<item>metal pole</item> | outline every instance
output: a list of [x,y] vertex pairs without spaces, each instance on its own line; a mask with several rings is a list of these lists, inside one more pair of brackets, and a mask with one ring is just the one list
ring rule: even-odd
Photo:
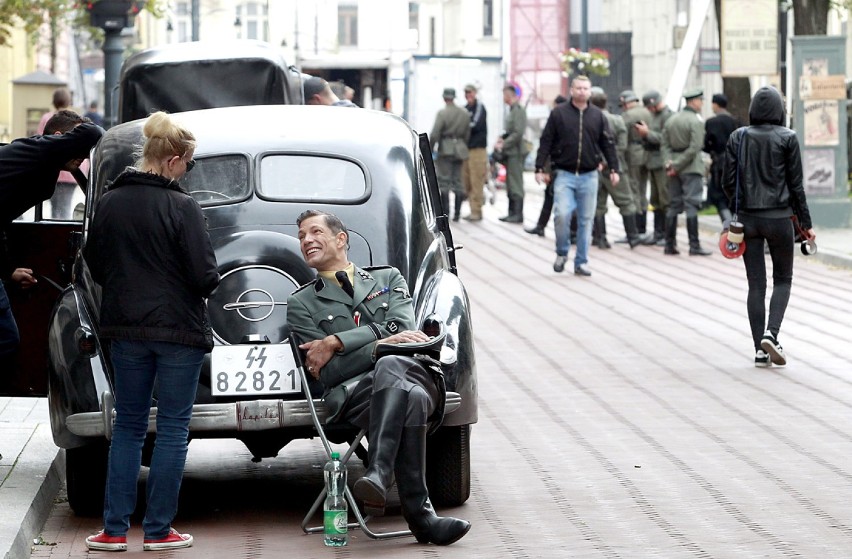
[[200,31],[200,4],[199,0],[192,0],[191,7],[191,29],[192,41],[199,41]]
[[787,55],[788,25],[788,14],[789,6],[787,2],[781,2],[779,5],[779,39],[778,43],[779,63],[780,85],[782,95],[786,96],[787,86]]
[[117,90],[122,62],[124,47],[121,37],[121,29],[105,29],[105,38],[103,46],[104,58],[104,111],[105,127],[109,128],[117,123],[118,107],[118,99],[113,99],[113,92]]
[[588,31],[588,0],[581,0],[581,24],[580,47],[580,51],[587,52],[589,47],[588,42],[589,42]]

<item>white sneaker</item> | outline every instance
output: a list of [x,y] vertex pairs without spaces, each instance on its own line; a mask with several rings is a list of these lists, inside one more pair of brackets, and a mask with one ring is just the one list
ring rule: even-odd
[[769,354],[765,352],[761,349],[756,351],[754,363],[755,367],[766,368],[770,367],[771,363]]
[[766,329],[760,343],[761,347],[769,356],[772,363],[773,364],[781,366],[786,365],[786,357],[783,348],[777,341],[774,335]]

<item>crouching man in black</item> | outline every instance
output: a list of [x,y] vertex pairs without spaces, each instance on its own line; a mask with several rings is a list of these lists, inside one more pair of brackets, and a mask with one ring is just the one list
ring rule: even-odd
[[449,546],[469,532],[470,523],[456,518],[437,516],[429,500],[425,476],[426,435],[431,421],[440,421],[445,390],[439,374],[424,358],[392,354],[376,359],[377,345],[428,342],[430,337],[415,328],[413,305],[406,282],[397,269],[389,266],[377,266],[364,269],[354,266],[348,259],[348,232],[339,218],[326,212],[308,210],[297,218],[301,251],[306,263],[318,272],[318,278],[293,293],[288,300],[287,320],[290,328],[306,342],[300,346],[306,353],[305,365],[309,374],[321,381],[326,390],[324,398],[329,410],[329,422],[345,420],[368,430],[369,464],[365,475],[354,484],[354,494],[369,508],[383,508],[395,474],[404,517],[418,542]]

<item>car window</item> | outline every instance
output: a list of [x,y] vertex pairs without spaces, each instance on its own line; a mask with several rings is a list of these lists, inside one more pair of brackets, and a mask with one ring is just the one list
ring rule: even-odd
[[314,156],[290,154],[266,155],[261,161],[258,193],[266,198],[282,200],[304,199],[341,201],[358,199],[364,196],[367,187],[365,175],[361,167],[352,161],[326,156]]
[[242,199],[250,193],[249,180],[249,161],[246,156],[238,154],[225,155],[201,158],[197,159],[194,168],[181,179],[180,183],[200,205],[205,206],[220,204]]

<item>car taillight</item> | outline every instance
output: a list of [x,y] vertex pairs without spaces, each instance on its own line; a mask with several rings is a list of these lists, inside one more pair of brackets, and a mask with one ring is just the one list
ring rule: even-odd
[[87,327],[82,326],[77,328],[75,335],[78,350],[81,356],[87,358],[94,357],[98,353],[96,337],[94,335]]

